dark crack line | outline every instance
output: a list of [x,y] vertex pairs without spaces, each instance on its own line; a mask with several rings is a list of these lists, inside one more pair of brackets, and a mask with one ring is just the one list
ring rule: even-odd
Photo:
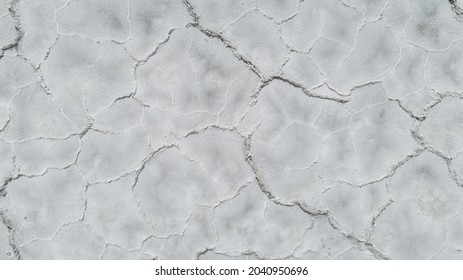
[[189,13],[193,18],[194,22],[197,23],[199,22],[199,17],[196,12],[195,12],[193,7],[189,1],[187,0],[183,0],[183,2],[186,6]]
[[282,76],[272,76],[268,81],[277,80],[290,84],[292,86],[302,90],[306,96],[307,95],[309,97],[327,100],[338,102],[343,104],[348,102],[349,100],[344,99],[342,98],[338,98],[325,96],[314,94],[308,89],[304,86],[303,85],[289,79],[281,77]]
[[135,68],[142,62],[146,62],[152,57],[156,54],[158,53],[159,49],[169,41],[173,32],[181,28],[173,28],[168,31],[167,37],[156,46],[154,50],[149,53],[147,57],[137,62]]
[[231,45],[229,41],[225,39],[218,33],[209,29],[202,27],[199,23],[195,22],[193,23],[187,24],[197,29],[202,33],[208,37],[218,39],[226,48],[230,49],[235,57],[245,64],[247,68],[257,75],[261,80],[265,79],[264,75],[261,72],[254,63],[247,59],[242,55],[239,53],[235,47]]
[[17,6],[19,1],[20,0],[12,0],[8,9],[9,13],[13,20],[14,27],[16,31],[16,35],[15,40],[11,43],[7,45],[2,47],[2,52],[6,50],[13,49],[17,49],[18,46],[20,41],[23,37],[24,35],[24,31],[23,31],[21,26],[20,17]]
[[368,242],[371,242],[371,237],[376,227],[377,220],[378,220],[381,215],[393,202],[392,198],[391,200],[390,198],[386,203],[381,206],[375,214],[370,224],[370,228],[367,234],[367,238],[366,238]]
[[463,9],[457,4],[457,0],[448,0],[451,6],[451,8],[455,14],[455,18],[460,22],[463,23]]
[[16,237],[15,239],[16,230],[14,227],[13,222],[6,216],[5,211],[1,210],[0,211],[0,222],[1,222],[7,227],[8,233],[8,241],[15,259],[20,260],[21,258],[19,247],[17,244]]
[[215,38],[221,41],[227,48],[231,50],[235,57],[236,57],[241,61],[253,72],[262,79],[264,79],[264,75],[258,69],[251,61],[245,58],[240,54],[238,52],[235,47],[231,45],[229,41],[225,39],[218,33],[202,26],[199,22],[200,18],[194,9],[194,8],[188,0],[183,0],[184,5],[185,4],[190,15],[193,19],[193,22],[188,25],[197,28],[201,32],[207,36],[211,38]]
[[195,260],[199,260],[199,258],[209,252],[215,252],[213,250],[215,249],[213,248],[208,248],[210,247],[206,248],[200,251],[195,253],[195,257],[194,258]]

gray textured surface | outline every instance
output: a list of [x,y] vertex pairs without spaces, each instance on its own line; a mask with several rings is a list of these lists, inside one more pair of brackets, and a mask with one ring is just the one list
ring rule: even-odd
[[436,0],[216,0],[74,0],[0,0],[0,259],[150,259],[214,259],[281,258],[316,259],[463,259],[463,24],[458,1]]

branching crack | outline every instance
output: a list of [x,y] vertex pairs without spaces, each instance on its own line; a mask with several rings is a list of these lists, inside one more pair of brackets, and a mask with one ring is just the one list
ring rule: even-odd
[[299,208],[310,216],[317,216],[321,215],[327,217],[332,227],[337,230],[342,234],[348,239],[352,241],[363,245],[373,254],[380,259],[390,259],[388,257],[375,248],[375,246],[370,242],[359,238],[349,233],[342,231],[335,221],[335,220],[331,213],[327,210],[322,210],[309,207],[303,202],[297,201],[285,202],[273,195],[270,189],[267,185],[256,164],[251,153],[251,141],[252,133],[245,137],[245,156],[246,160],[251,167],[255,175],[255,178],[262,192],[266,195],[269,200],[278,205],[285,207],[293,207],[295,206]]

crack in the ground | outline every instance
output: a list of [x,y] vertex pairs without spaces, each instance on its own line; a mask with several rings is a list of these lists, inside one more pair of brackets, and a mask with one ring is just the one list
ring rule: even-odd
[[455,13],[455,17],[458,21],[463,23],[463,10],[459,5],[458,0],[448,0],[454,13]]
[[[311,88],[301,83],[284,76],[282,70],[289,60],[291,52],[306,53],[293,50],[285,43],[289,51],[278,75],[267,75],[249,58],[221,32],[226,29],[251,11],[256,10],[277,25],[281,35],[281,24],[291,20],[298,15],[300,5],[304,0],[300,0],[296,12],[278,22],[255,7],[249,11],[244,12],[224,29],[218,32],[205,27],[194,6],[187,0],[182,0],[192,21],[183,26],[169,29],[166,35],[146,57],[137,60],[123,47],[134,62],[133,70],[134,88],[130,93],[116,98],[107,106],[91,116],[86,112],[88,124],[83,131],[72,133],[62,138],[46,137],[35,137],[6,143],[10,144],[21,143],[33,140],[66,140],[77,135],[81,140],[90,130],[117,137],[118,133],[94,128],[93,123],[97,114],[109,108],[118,101],[131,98],[144,107],[151,107],[134,98],[137,92],[137,68],[155,57],[169,42],[173,34],[186,28],[194,28],[209,38],[217,40],[241,63],[250,71],[259,78],[259,83],[251,95],[247,110],[235,126],[223,126],[216,121],[202,127],[179,134],[172,133],[177,140],[173,143],[169,142],[155,149],[150,146],[150,151],[136,168],[120,174],[115,178],[90,183],[78,168],[77,161],[81,152],[81,145],[79,141],[79,149],[73,162],[63,167],[48,167],[40,174],[35,175],[23,174],[20,170],[4,179],[0,188],[0,196],[6,197],[8,185],[19,178],[32,178],[44,176],[51,170],[64,170],[75,166],[85,183],[84,204],[80,222],[85,222],[87,207],[87,191],[90,186],[100,183],[111,183],[134,174],[133,184],[129,187],[137,203],[137,209],[151,228],[151,234],[142,241],[141,247],[135,250],[127,250],[120,246],[106,243],[100,255],[101,259],[110,245],[129,252],[142,252],[146,241],[152,238],[168,239],[173,236],[183,236],[188,228],[189,216],[182,234],[176,234],[159,237],[154,235],[154,226],[142,208],[140,199],[134,193],[140,175],[147,163],[159,153],[170,148],[179,148],[181,141],[195,135],[200,134],[210,129],[216,129],[234,133],[242,139],[244,159],[251,169],[255,180],[260,190],[270,202],[282,207],[294,207],[299,209],[310,218],[321,216],[326,217],[331,227],[343,235],[345,239],[352,241],[354,245],[365,249],[378,259],[391,259],[371,242],[371,238],[381,214],[393,203],[392,198],[385,202],[375,212],[369,224],[366,237],[362,238],[343,230],[330,210],[312,207],[303,201],[288,201],[275,196],[251,152],[251,137],[258,127],[248,134],[241,133],[238,128],[247,114],[258,103],[260,92],[273,82],[279,81],[300,90],[306,97],[347,104],[352,100],[352,91],[383,82],[377,79],[351,87],[347,94],[341,94],[325,80],[321,85]],[[451,178],[459,187],[463,187],[452,164],[453,159],[431,145],[419,131],[422,122],[426,120],[430,110],[448,96],[461,97],[461,92],[434,93],[439,97],[428,102],[418,114],[408,107],[403,98],[387,98],[386,102],[392,102],[414,120],[410,133],[419,146],[396,162],[379,178],[360,184],[354,184],[340,180],[331,180],[337,182],[360,188],[392,178],[398,169],[427,150],[445,160]],[[55,20],[58,31],[56,38],[48,48],[43,58],[37,65],[28,60],[18,49],[20,42],[24,35],[18,5],[19,0],[11,0],[8,9],[10,15],[13,19],[16,32],[14,42],[2,48],[1,59],[5,50],[18,51],[15,55],[25,60],[33,67],[40,86],[46,94],[54,96],[44,79],[41,67],[43,62],[47,61],[57,41],[65,35],[60,35],[56,15],[59,11],[55,11]],[[0,210],[0,221],[8,228],[10,245],[15,258],[21,259],[20,248],[17,244],[14,222],[8,218],[6,210]],[[197,260],[208,253],[219,254],[232,257],[232,255],[217,249],[218,235],[214,217],[213,219],[216,236],[215,242],[193,253]],[[237,197],[251,182],[247,182],[239,187],[236,193],[212,205],[202,205],[211,208],[213,218],[214,209]],[[457,19],[463,23],[463,10],[458,5],[457,0],[448,0]],[[324,85],[339,96],[335,97],[318,94],[313,90]],[[370,22],[364,20],[356,33],[355,45],[344,60],[348,59],[357,48],[357,43],[360,31]],[[107,41],[120,45],[126,43],[113,40],[96,40],[84,35],[77,33],[69,36],[89,39],[94,42]],[[260,259],[267,258],[251,250],[240,252],[240,256],[250,256]],[[63,228],[76,221],[72,221],[61,225],[50,240],[54,238]],[[61,109],[62,114],[72,123],[59,103],[53,100]],[[11,115],[0,131],[4,131],[10,123]],[[377,21],[382,20],[383,13],[388,3],[386,2]],[[284,258],[294,258],[294,250]],[[344,5],[360,13],[355,7],[349,6],[339,0]],[[130,8],[127,17],[131,33],[130,20]],[[345,253],[350,247],[337,255]],[[322,180],[329,180],[319,175]],[[323,76],[318,65],[314,63]],[[94,233],[97,238],[102,238]]]
[[12,220],[10,220],[7,216],[7,212],[4,210],[0,210],[0,222],[4,224],[8,231],[8,236],[9,244],[11,248],[13,255],[12,257],[18,260],[22,258],[21,255],[19,247],[17,244],[16,229],[16,228]]
[[2,47],[2,53],[7,50],[13,49],[17,49],[20,41],[23,37],[24,36],[24,32],[22,29],[21,24],[20,15],[18,11],[18,4],[20,0],[11,0],[9,5],[8,10],[13,21],[15,30],[16,30],[16,36],[13,42],[7,45]]
[[359,238],[355,236],[340,229],[339,225],[336,225],[335,220],[332,214],[327,210],[322,210],[316,209],[309,207],[304,203],[299,201],[285,202],[273,195],[270,189],[267,185],[256,164],[251,153],[251,140],[252,134],[245,136],[245,156],[246,160],[255,174],[255,178],[262,192],[267,196],[269,200],[278,205],[285,207],[297,207],[310,216],[317,216],[321,215],[327,217],[330,224],[334,229],[339,231],[342,234],[348,239],[360,244],[364,245],[370,252],[380,259],[390,259],[388,257],[376,249],[374,245],[370,242]]

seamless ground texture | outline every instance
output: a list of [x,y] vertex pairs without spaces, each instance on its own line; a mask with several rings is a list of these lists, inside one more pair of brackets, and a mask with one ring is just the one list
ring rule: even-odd
[[463,259],[463,11],[456,0],[153,0],[12,0],[0,0],[0,259],[382,259]]

